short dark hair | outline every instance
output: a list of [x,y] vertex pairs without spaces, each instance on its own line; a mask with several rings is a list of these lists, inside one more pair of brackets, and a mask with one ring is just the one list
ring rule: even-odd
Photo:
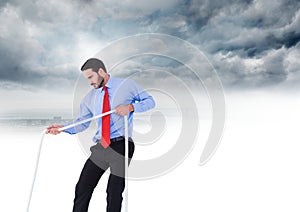
[[82,65],[81,70],[82,71],[86,70],[91,68],[94,72],[98,72],[99,68],[101,68],[105,71],[103,72],[107,72],[104,64],[102,61],[96,58],[91,58],[89,59]]

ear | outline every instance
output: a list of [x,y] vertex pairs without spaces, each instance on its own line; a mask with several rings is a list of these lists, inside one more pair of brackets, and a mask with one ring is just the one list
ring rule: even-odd
[[105,73],[103,69],[101,68],[98,69],[98,74],[101,76],[103,76],[104,72]]

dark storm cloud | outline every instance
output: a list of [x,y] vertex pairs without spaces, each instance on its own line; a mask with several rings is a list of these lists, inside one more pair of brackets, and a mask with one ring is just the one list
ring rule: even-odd
[[3,6],[0,10],[1,33],[0,48],[0,61],[1,65],[0,74],[0,82],[1,88],[7,88],[10,82],[15,88],[42,89],[52,90],[61,89],[72,89],[78,75],[78,69],[77,64],[72,63],[74,59],[74,43],[76,43],[76,38],[74,34],[70,33],[73,27],[64,23],[58,22],[63,20],[63,13],[57,13],[57,17],[50,14],[55,14],[54,5],[48,5],[49,10],[45,10],[46,5],[41,2],[36,1],[36,5],[31,1],[12,1],[1,6]]
[[192,28],[188,30],[189,38],[192,43],[198,43],[199,48],[202,48],[211,60],[221,77],[222,82],[227,86],[232,87],[258,87],[284,83],[291,77],[290,70],[286,64],[291,53],[300,51],[297,45],[300,41],[299,32],[300,20],[299,1],[231,1],[224,1],[213,6],[215,2],[210,1],[206,7],[199,4],[198,8],[199,14],[206,8],[214,7],[214,9],[207,13],[205,23],[197,28],[197,24],[191,24]]
[[[222,82],[225,86],[234,88],[247,87],[253,88],[286,83],[295,83],[300,79],[295,57],[299,54],[300,28],[300,2],[296,0],[261,1],[247,0],[190,0],[142,1],[132,0],[121,2],[116,0],[106,1],[82,0],[53,1],[47,2],[39,0],[31,1],[12,0],[14,1],[0,1],[0,60],[1,64],[0,77],[0,83],[7,85],[9,83],[48,88],[56,84],[72,87],[78,74],[79,67],[86,58],[92,56],[99,50],[109,43],[122,37],[144,32],[164,33],[179,37],[195,45],[208,57],[220,76]],[[160,64],[164,68],[170,68],[177,70],[173,63],[166,60],[155,58],[156,64]],[[130,68],[135,70],[145,66],[133,62]],[[178,72],[179,77],[184,77],[184,72]],[[174,51],[182,52],[174,47]]]
[[[262,1],[248,2],[248,4],[237,2],[233,3],[222,1],[226,6],[219,8],[213,16],[209,16],[209,19],[205,25],[200,28],[198,32],[193,31],[195,39],[209,41],[204,44],[211,53],[218,52],[223,49],[226,51],[235,51],[240,50],[251,51],[258,54],[266,50],[280,47],[284,45],[290,47],[298,41],[298,34],[293,27],[288,27],[294,22],[298,22],[297,15],[299,8],[299,2],[295,1],[275,1]],[[291,36],[293,36],[293,40],[291,43]]]

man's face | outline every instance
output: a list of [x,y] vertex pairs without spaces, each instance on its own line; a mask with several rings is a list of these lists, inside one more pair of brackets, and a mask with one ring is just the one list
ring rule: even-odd
[[96,89],[100,88],[101,87],[102,87],[104,76],[103,74],[105,74],[103,70],[101,69],[100,68],[98,72],[95,72],[91,69],[86,69],[88,70],[84,70],[83,73],[84,77],[89,81],[90,85],[94,87]]

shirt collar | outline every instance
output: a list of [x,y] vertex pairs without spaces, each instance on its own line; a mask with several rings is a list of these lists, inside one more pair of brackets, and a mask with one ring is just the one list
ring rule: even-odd
[[[108,88],[111,88],[112,86],[112,81],[110,76],[109,79],[105,86]],[[103,91],[103,87],[101,87],[101,93]]]

